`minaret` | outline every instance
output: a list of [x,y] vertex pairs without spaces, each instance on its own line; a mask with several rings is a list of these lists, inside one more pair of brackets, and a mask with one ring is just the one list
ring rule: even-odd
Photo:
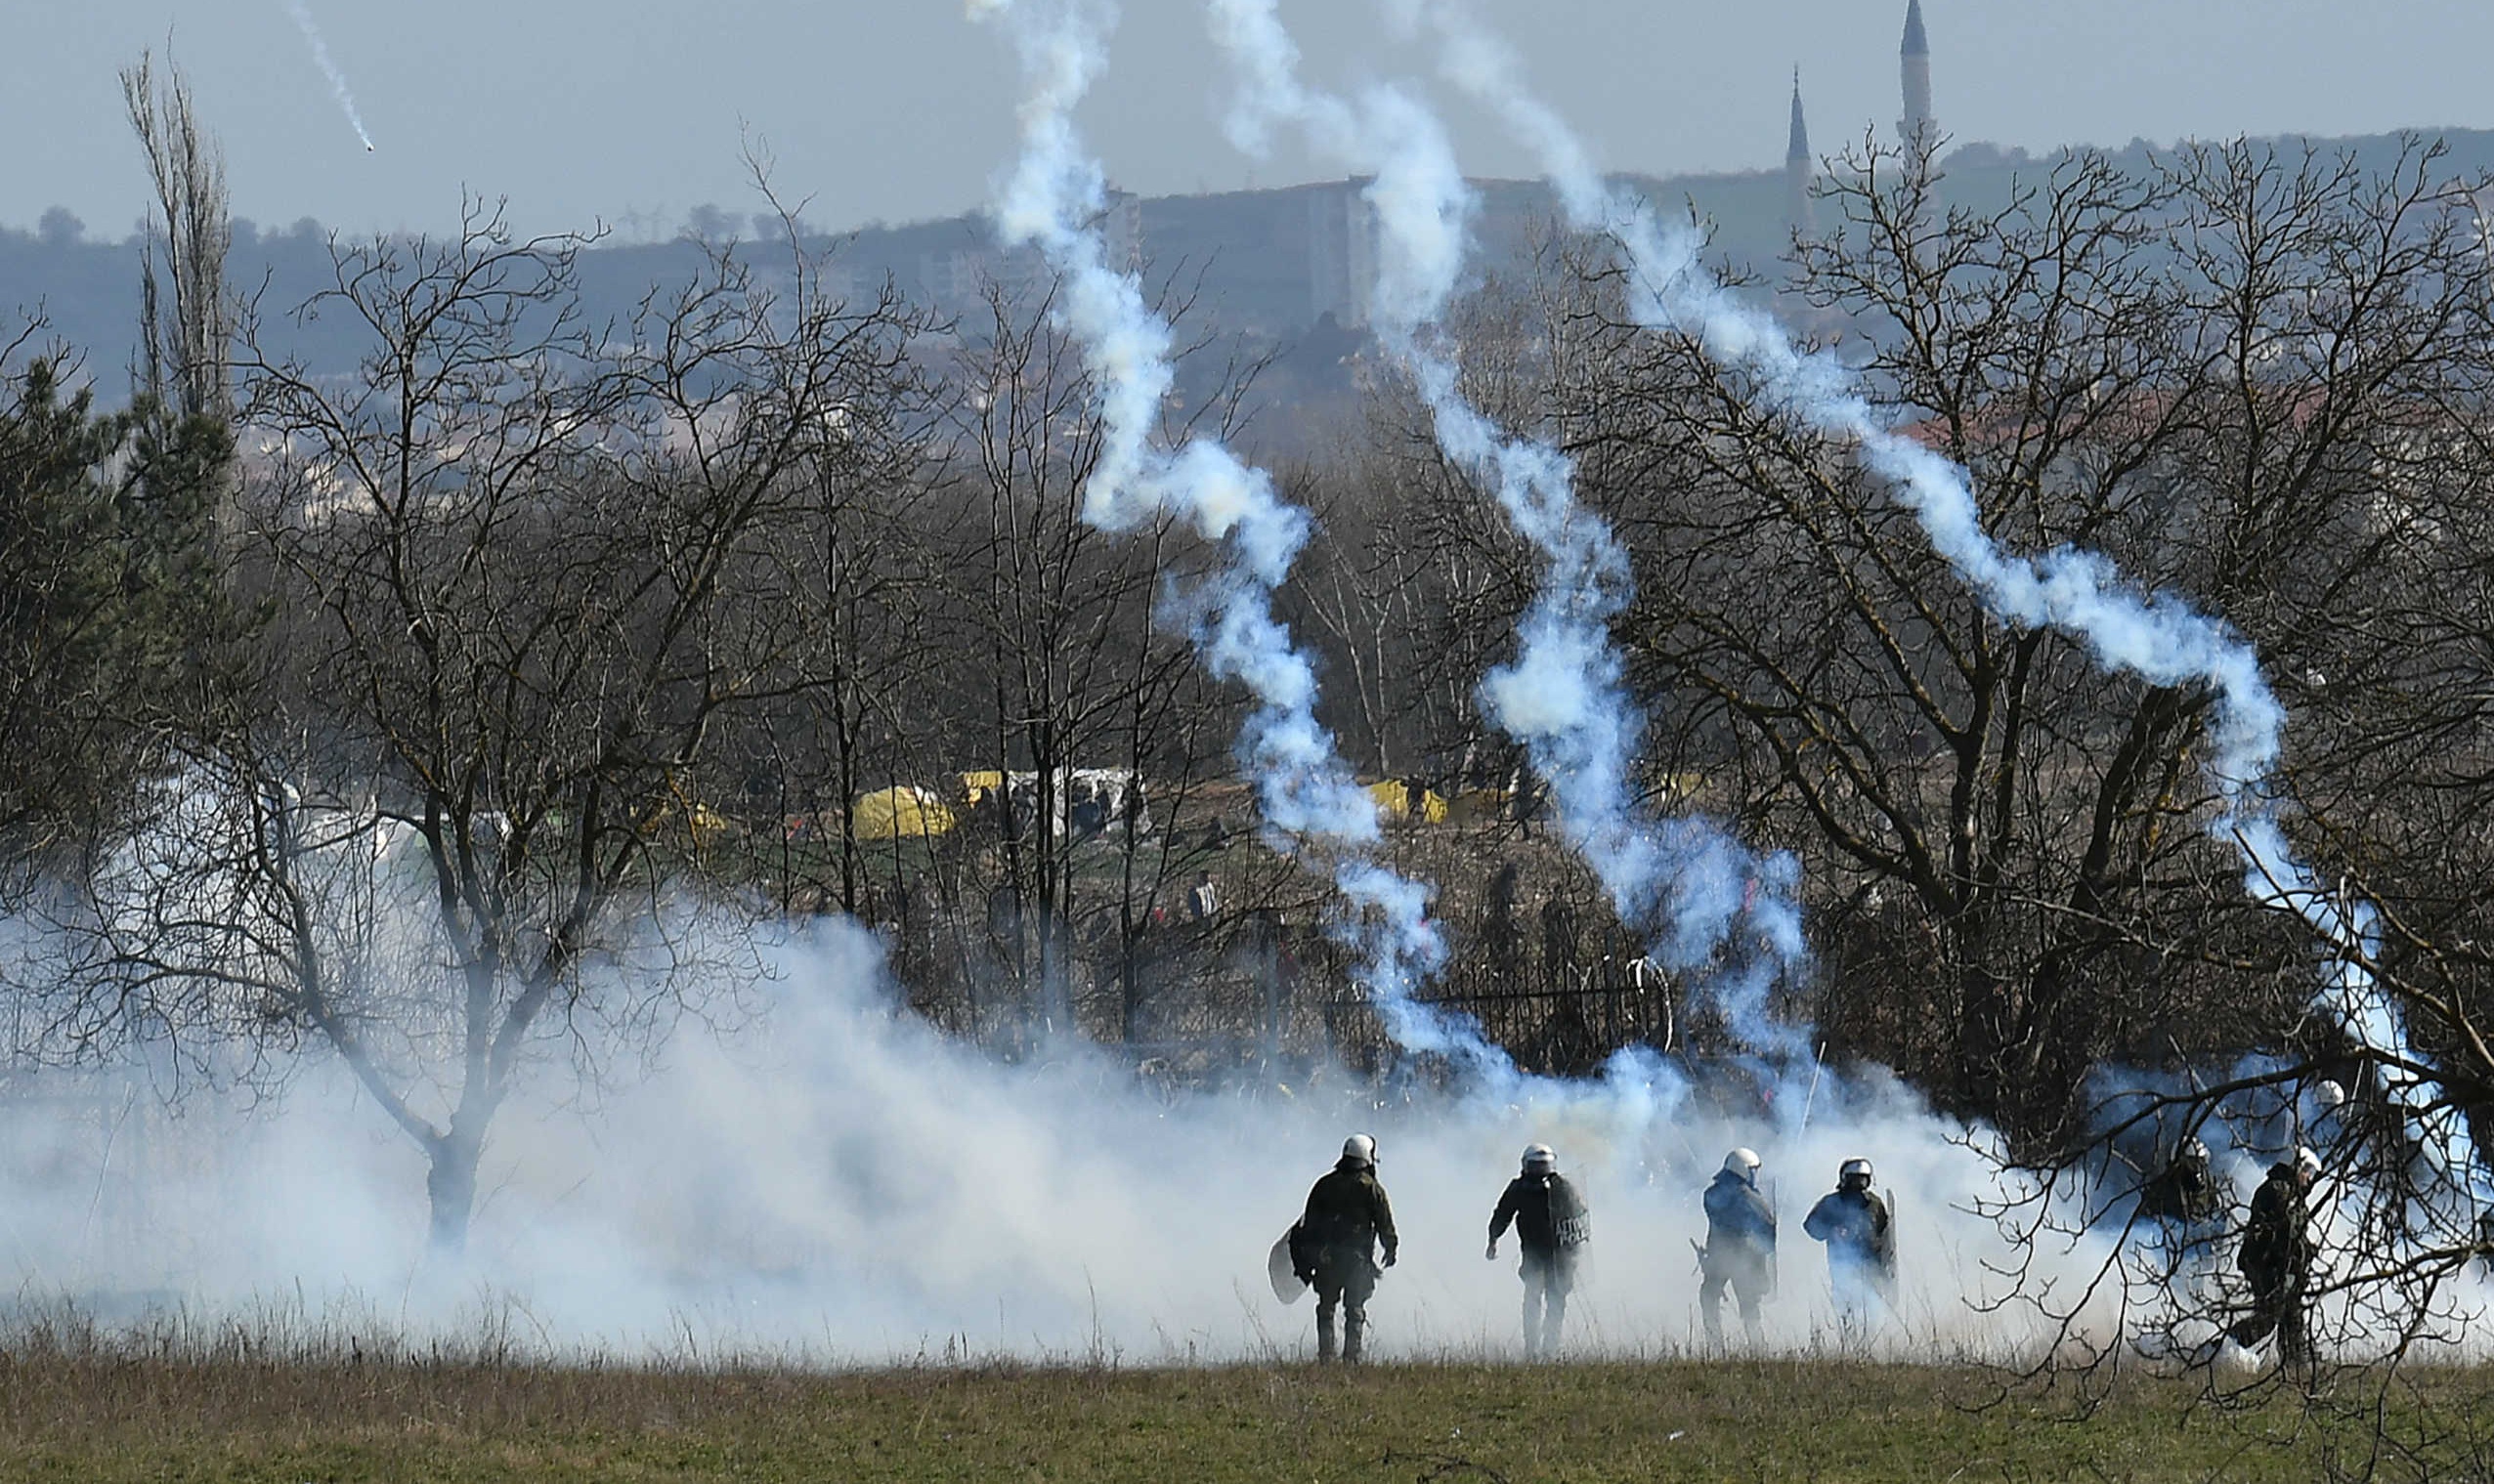
[[1900,139],[1911,149],[1927,135],[1937,133],[1932,111],[1932,91],[1929,47],[1919,0],[1910,0],[1900,53],[1904,112],[1899,124]]
[[1787,225],[1793,234],[1804,237],[1815,235],[1814,212],[1811,191],[1815,171],[1815,161],[1809,145],[1797,64],[1794,70],[1787,152],[1785,158]]

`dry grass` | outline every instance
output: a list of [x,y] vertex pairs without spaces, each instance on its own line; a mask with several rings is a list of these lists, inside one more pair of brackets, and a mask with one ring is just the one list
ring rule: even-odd
[[1372,1481],[2313,1479],[2326,1441],[2283,1398],[2249,1413],[2213,1410],[2170,1382],[2127,1382],[2084,1422],[2047,1398],[1977,1409],[1997,1392],[1974,1371],[1828,1362],[1591,1364],[1527,1369],[1455,1364],[1339,1370],[1278,1365],[1149,1372],[996,1366],[857,1373],[537,1362],[478,1350],[357,1356],[361,1342],[287,1356],[254,1352],[263,1340],[237,1329],[220,1350],[208,1333],[183,1347],[25,1340],[0,1351],[0,1477],[12,1480],[836,1480]]

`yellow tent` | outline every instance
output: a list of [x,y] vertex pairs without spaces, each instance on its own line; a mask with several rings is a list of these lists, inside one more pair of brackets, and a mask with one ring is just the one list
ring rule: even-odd
[[1704,774],[1694,772],[1674,772],[1663,776],[1659,782],[1658,791],[1663,802],[1670,807],[1684,807],[1696,799],[1697,795],[1705,787],[1707,781]]
[[1458,793],[1449,805],[1448,818],[1456,824],[1488,824],[1504,819],[1509,811],[1511,793],[1503,787],[1478,787]]
[[962,802],[974,806],[984,802],[989,794],[1003,790],[1006,783],[1006,775],[1002,770],[965,771],[959,775],[960,790],[957,796]]
[[1411,788],[1402,780],[1388,780],[1368,786],[1367,790],[1381,813],[1386,819],[1440,824],[1447,820],[1447,801],[1435,791],[1421,790],[1417,809],[1413,808]]
[[658,832],[682,831],[697,850],[708,850],[745,830],[740,823],[700,802],[679,797],[675,803],[658,805],[640,818],[642,828]]
[[694,802],[683,810],[684,821],[697,847],[706,850],[731,836],[742,832],[743,826],[704,804]]
[[907,836],[929,837],[946,833],[955,827],[955,815],[929,790],[907,784],[861,794],[851,805],[851,824],[855,839],[863,841],[882,841]]

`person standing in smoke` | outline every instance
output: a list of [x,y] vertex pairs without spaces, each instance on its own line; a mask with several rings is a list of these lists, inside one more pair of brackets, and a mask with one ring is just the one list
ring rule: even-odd
[[1870,1162],[1857,1157],[1841,1164],[1838,1188],[1819,1201],[1805,1218],[1805,1234],[1827,1246],[1830,1282],[1840,1320],[1849,1330],[1866,1329],[1893,1300],[1896,1261],[1892,1214],[1886,1203],[1871,1189],[1873,1173]]
[[1336,1309],[1342,1309],[1341,1358],[1350,1363],[1361,1359],[1366,1305],[1382,1270],[1375,1252],[1382,1246],[1382,1268],[1396,1264],[1398,1242],[1387,1194],[1376,1174],[1376,1142],[1369,1134],[1355,1134],[1347,1139],[1336,1166],[1312,1186],[1301,1220],[1291,1233],[1290,1250],[1297,1276],[1315,1290],[1317,1296],[1318,1360],[1331,1362],[1336,1356]]
[[2166,1168],[2142,1186],[2137,1207],[2140,1219],[2155,1223],[2164,1271],[2158,1276],[2185,1301],[2205,1297],[2214,1278],[2218,1246],[2224,1235],[2224,1204],[2211,1166],[2210,1152],[2201,1138],[2186,1137]]
[[1491,1216],[1485,1257],[1496,1260],[1499,1241],[1512,1223],[1517,1230],[1522,1257],[1520,1275],[1524,1283],[1523,1323],[1526,1357],[1547,1356],[1556,1350],[1573,1282],[1577,1256],[1589,1237],[1586,1206],[1572,1185],[1558,1173],[1555,1153],[1548,1145],[1535,1144],[1524,1151],[1521,1174],[1508,1184]]
[[2249,1348],[2276,1332],[2281,1365],[2307,1365],[2313,1356],[2303,1309],[2317,1253],[2309,1230],[2307,1197],[2321,1170],[2321,1161],[2309,1147],[2298,1149],[2294,1160],[2273,1166],[2253,1199],[2237,1262],[2252,1290],[2252,1310],[2229,1334],[2236,1344]]
[[1763,1345],[1760,1305],[1773,1293],[1776,1274],[1777,1218],[1772,1206],[1757,1187],[1761,1157],[1744,1147],[1732,1150],[1702,1199],[1708,1225],[1707,1243],[1698,1251],[1701,1281],[1698,1298],[1708,1343],[1720,1347],[1725,1341],[1720,1306],[1727,1286],[1735,1293],[1748,1344],[1753,1348]]

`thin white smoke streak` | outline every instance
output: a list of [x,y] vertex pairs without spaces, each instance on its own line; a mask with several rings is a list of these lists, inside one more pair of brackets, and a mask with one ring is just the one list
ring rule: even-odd
[[[2243,861],[2245,889],[2258,902],[2295,913],[2327,943],[2335,958],[2319,989],[2319,1004],[2356,1041],[2407,1067],[2427,1064],[2410,1043],[2399,1008],[2366,967],[2379,947],[2376,914],[2370,905],[2335,896],[2294,854],[2279,823],[2273,774],[2281,753],[2285,712],[2265,682],[2255,648],[2221,622],[2166,594],[2138,592],[2099,554],[2063,547],[2034,558],[2005,552],[1986,532],[1967,471],[1880,420],[1856,377],[1830,356],[1801,352],[1770,312],[1740,300],[1702,266],[1695,233],[1663,226],[1649,204],[1605,181],[1558,113],[1529,91],[1514,51],[1480,27],[1460,0],[1386,0],[1398,20],[1426,20],[1440,35],[1443,75],[1491,109],[1536,155],[1574,230],[1613,236],[1628,268],[1629,310],[1642,328],[1688,333],[1718,362],[1738,366],[1755,380],[1760,401],[1823,435],[1852,443],[1916,517],[1936,549],[2005,623],[2057,630],[2084,640],[2102,664],[2162,686],[2204,686],[2215,697],[2210,775],[2222,802],[2210,832],[2235,847]],[[2481,1208],[2494,1204],[2494,1182],[2478,1162],[2466,1124],[2448,1110],[2431,1111],[2440,1089],[2424,1078],[2384,1079],[2430,1156]]]
[[335,98],[367,152],[373,149],[373,143],[362,119],[342,71],[334,63],[303,0],[288,0],[288,9],[310,46],[317,64],[331,84]]
[[1103,529],[1126,529],[1155,513],[1175,513],[1229,551],[1228,568],[1194,596],[1195,633],[1215,675],[1243,682],[1258,702],[1239,739],[1240,762],[1257,785],[1263,818],[1291,842],[1314,842],[1334,863],[1336,883],[1357,917],[1340,928],[1364,957],[1362,974],[1390,1036],[1405,1049],[1448,1056],[1492,1079],[1512,1077],[1512,1065],[1465,1021],[1418,1001],[1416,992],[1444,959],[1444,946],[1427,915],[1427,891],[1376,860],[1381,834],[1375,802],[1344,764],[1314,710],[1318,689],[1314,667],[1273,612],[1272,600],[1309,533],[1307,514],[1283,498],[1268,473],[1245,464],[1221,443],[1199,436],[1169,449],[1159,440],[1161,412],[1174,382],[1172,326],[1146,302],[1140,278],[1111,266],[1098,221],[1106,203],[1104,175],[1082,142],[1071,115],[1103,66],[1117,10],[1106,0],[971,0],[970,16],[1006,25],[1025,78],[1018,159],[999,189],[994,214],[1005,242],[1035,247],[1061,280],[1057,314],[1081,346],[1098,390],[1102,451],[1084,492],[1084,516]]
[[[1225,129],[1241,150],[1264,155],[1278,126],[1297,126],[1314,148],[1375,177],[1366,193],[1381,226],[1376,303],[1381,343],[1406,369],[1430,409],[1438,441],[1450,459],[1496,497],[1513,525],[1542,555],[1545,579],[1519,626],[1519,656],[1484,679],[1485,707],[1550,783],[1563,834],[1597,873],[1622,921],[1659,935],[1653,953],[1672,970],[1702,975],[1702,989],[1747,1044],[1789,1061],[1807,1053],[1809,1035],[1770,1014],[1768,996],[1781,974],[1799,967],[1805,953],[1790,857],[1760,858],[1704,818],[1658,821],[1641,815],[1631,768],[1643,721],[1621,685],[1622,666],[1608,627],[1633,594],[1629,565],[1606,522],[1575,500],[1573,462],[1549,443],[1506,435],[1464,396],[1455,364],[1435,347],[1463,274],[1474,196],[1441,126],[1422,102],[1399,88],[1370,87],[1354,103],[1305,86],[1296,48],[1271,0],[1210,0],[1208,24],[1238,74]],[[1766,951],[1717,958],[1742,930]]]

